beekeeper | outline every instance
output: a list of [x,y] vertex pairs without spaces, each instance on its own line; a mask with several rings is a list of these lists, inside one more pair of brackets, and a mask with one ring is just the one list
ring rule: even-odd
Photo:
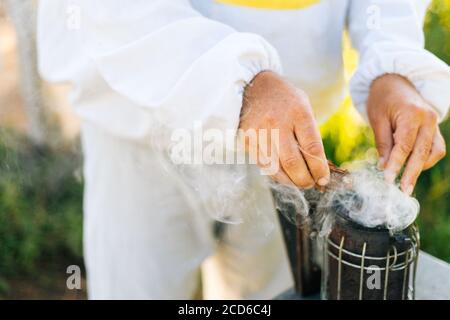
[[[271,298],[292,285],[287,259],[278,225],[273,232],[257,232],[251,223],[225,224],[218,242],[213,231],[213,222],[202,213],[202,193],[191,188],[175,167],[161,161],[161,144],[168,130],[192,128],[194,123],[220,130],[255,129],[279,129],[279,170],[271,176],[280,182],[305,188],[328,184],[329,172],[318,128],[340,105],[346,89],[342,58],[342,37],[344,29],[348,28],[352,43],[360,55],[359,66],[350,83],[350,91],[355,105],[372,126],[386,179],[393,181],[404,166],[400,188],[410,195],[421,171],[433,165],[445,155],[445,143],[437,124],[445,117],[450,101],[450,70],[446,64],[425,49],[421,25],[424,11],[419,11],[412,0],[170,0],[125,0],[40,0],[38,30],[39,65],[42,75],[49,81],[70,83],[73,87],[72,102],[82,120],[82,139],[85,158],[84,242],[89,298],[194,298],[197,291],[202,263],[203,293],[204,298]],[[252,208],[272,214],[274,210],[266,180],[256,173],[248,176],[250,189],[258,190]],[[217,177],[199,169],[196,176],[208,181]],[[237,203],[237,213],[246,216]]]

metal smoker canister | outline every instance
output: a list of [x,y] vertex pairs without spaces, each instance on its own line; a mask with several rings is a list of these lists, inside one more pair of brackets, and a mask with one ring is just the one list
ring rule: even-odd
[[419,236],[417,228],[413,225],[392,236],[386,228],[366,228],[349,219],[342,207],[335,206],[335,221],[331,232],[323,242],[322,291],[322,298],[332,300],[399,300],[414,299],[414,286],[419,246]]

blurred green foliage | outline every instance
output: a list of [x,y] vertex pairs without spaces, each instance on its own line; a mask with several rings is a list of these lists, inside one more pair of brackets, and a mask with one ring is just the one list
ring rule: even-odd
[[[416,187],[415,194],[421,205],[421,210],[418,221],[421,233],[422,249],[440,258],[450,262],[450,157],[446,156],[438,165],[422,174]],[[321,129],[327,156],[338,165],[350,160],[366,158],[367,150],[374,147],[374,140],[372,132],[363,122],[351,105],[351,101],[348,97],[342,107]],[[425,22],[424,28],[426,39],[426,48],[435,54],[448,64],[450,64],[450,0],[434,0],[429,7]],[[347,69],[353,69],[356,64],[356,55],[347,48],[344,54]],[[450,120],[446,120],[441,125],[441,130],[447,143],[450,144]]]
[[70,264],[81,263],[82,215],[82,180],[75,175],[80,166],[81,160],[78,152],[72,149],[62,150],[54,150],[38,148],[29,143],[26,138],[21,138],[14,134],[2,132],[0,143],[0,294],[8,288],[5,279],[16,275],[25,276],[36,276],[36,272],[50,268],[62,262]]
[[[416,194],[421,204],[422,208],[421,214],[419,220],[422,236],[422,244],[424,249],[428,252],[450,262],[450,157],[448,156],[432,169],[425,172],[420,179],[420,182],[416,190]],[[426,48],[435,54],[448,64],[450,65],[450,0],[434,0],[431,5],[425,22],[426,44]],[[450,121],[448,118],[441,126],[441,130],[448,146],[450,142]]]

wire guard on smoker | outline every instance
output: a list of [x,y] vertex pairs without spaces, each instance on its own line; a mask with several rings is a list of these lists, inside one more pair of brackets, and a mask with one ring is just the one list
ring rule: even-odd
[[[362,227],[360,228],[348,227],[349,223],[344,219],[340,218],[336,222],[332,231],[323,243],[323,253],[322,298],[337,300],[347,299],[362,300],[398,300],[415,299],[415,281],[420,241],[418,229],[415,224],[404,230],[400,236],[390,236],[387,230],[375,230]],[[368,285],[369,279],[372,284]]]

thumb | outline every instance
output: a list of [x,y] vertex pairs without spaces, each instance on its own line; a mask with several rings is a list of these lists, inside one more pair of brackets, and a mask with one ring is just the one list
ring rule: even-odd
[[388,160],[393,147],[393,131],[390,122],[387,118],[382,118],[384,119],[379,119],[372,125],[374,133],[376,146],[379,156],[379,165],[382,170],[385,166]]

